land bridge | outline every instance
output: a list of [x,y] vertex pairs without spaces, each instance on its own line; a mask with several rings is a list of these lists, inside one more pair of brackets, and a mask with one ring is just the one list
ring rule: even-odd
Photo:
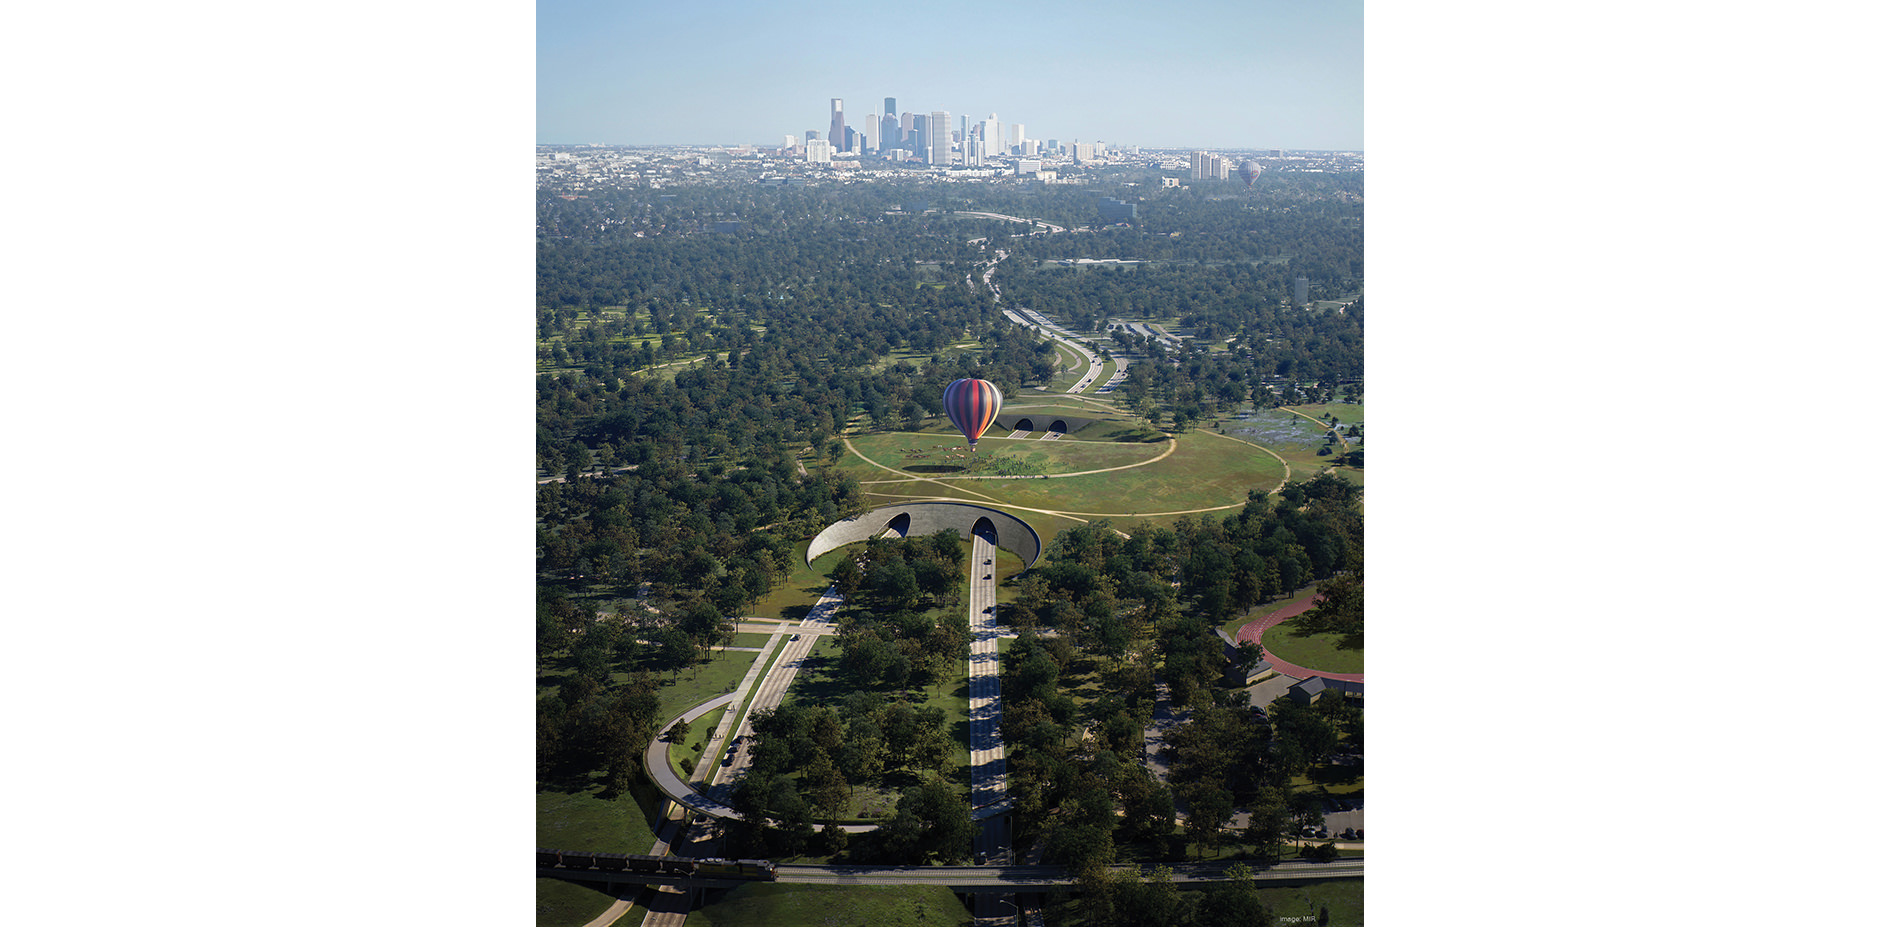
[[1022,559],[1025,569],[1034,565],[1040,555],[1042,543],[1036,531],[1021,519],[989,507],[964,503],[931,502],[903,504],[878,508],[858,517],[837,522],[822,531],[810,542],[806,557],[807,566],[830,550],[880,535],[888,529],[904,537],[926,535],[949,529],[966,539],[980,533],[998,546]]
[[1014,431],[1051,431],[1066,433],[1077,430],[1091,423],[1095,420],[1060,414],[1038,414],[1014,415],[1006,412],[998,415],[995,425]]

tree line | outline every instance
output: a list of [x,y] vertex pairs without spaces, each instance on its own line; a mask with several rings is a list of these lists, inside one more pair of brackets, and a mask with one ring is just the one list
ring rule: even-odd
[[[1274,853],[1317,795],[1288,789],[1295,775],[1314,774],[1358,734],[1358,719],[1332,696],[1319,710],[1280,705],[1265,719],[1245,707],[1245,691],[1226,689],[1220,679],[1230,660],[1214,629],[1238,613],[1319,580],[1346,582],[1362,568],[1364,540],[1357,487],[1333,475],[1322,475],[1287,487],[1278,499],[1256,491],[1240,511],[1222,518],[1179,519],[1170,528],[1141,523],[1120,534],[1101,522],[1068,529],[1054,539],[1041,565],[1015,579],[1020,594],[998,614],[1022,633],[1003,659],[1003,734],[1010,748],[1011,788],[1021,820],[1035,823],[1049,859],[1083,873],[1102,868],[1138,845],[1155,845],[1173,831],[1177,804],[1185,807],[1187,838],[1199,847],[1220,847],[1236,807],[1251,803],[1257,827],[1245,836],[1257,853]],[[1155,714],[1157,683],[1165,684],[1171,702],[1191,716],[1166,741],[1174,762],[1165,783],[1151,772],[1143,758],[1145,730]]]

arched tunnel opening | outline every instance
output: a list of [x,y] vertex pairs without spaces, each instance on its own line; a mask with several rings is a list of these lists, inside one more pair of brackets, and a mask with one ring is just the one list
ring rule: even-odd
[[907,511],[894,516],[886,525],[886,529],[894,532],[900,537],[907,537],[911,521],[911,516]]
[[1068,426],[1065,420],[1058,419],[1051,422],[1048,430],[1053,433],[1058,433],[1067,434]]
[[993,545],[997,545],[997,531],[993,522],[987,517],[981,517],[973,525],[971,530],[972,536],[979,537]]
[[1021,431],[1029,431],[1034,430],[1033,424],[1031,420],[1027,418],[1022,418],[1015,423],[1012,430]]

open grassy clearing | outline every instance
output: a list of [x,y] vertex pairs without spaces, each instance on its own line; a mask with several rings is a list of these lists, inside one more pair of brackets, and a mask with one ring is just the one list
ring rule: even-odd
[[[1155,866],[1177,866],[1184,863],[1211,863],[1225,861],[1241,861],[1258,862],[1262,860],[1253,847],[1242,842],[1239,827],[1231,827],[1226,831],[1227,837],[1218,848],[1189,842],[1183,827],[1177,825],[1170,834],[1156,839],[1131,841],[1117,846],[1116,862],[1141,865],[1151,869]],[[1290,840],[1281,851],[1281,861],[1289,862],[1297,859],[1299,840]],[[1363,858],[1365,850],[1358,848],[1336,847],[1341,858]],[[1304,780],[1296,780],[1301,788],[1306,788]],[[1344,794],[1353,790],[1337,790],[1335,794]],[[1324,842],[1308,839],[1313,843]]]
[[[635,778],[634,795],[622,795],[611,800],[600,797],[603,770],[596,770],[574,780],[537,790],[537,846],[642,854],[648,853],[655,838],[649,824],[658,811],[659,794],[643,775]],[[660,724],[665,725],[692,706],[734,689],[757,653],[741,651],[715,651],[709,661],[681,674],[660,673]],[[566,673],[543,673],[536,681],[540,692],[557,689]],[[616,683],[630,678],[627,673],[614,673]]]
[[1317,404],[1302,405],[1287,407],[1318,419],[1323,419],[1328,415],[1345,425],[1364,423],[1364,404],[1354,403],[1329,402]]
[[1325,441],[1326,429],[1323,425],[1282,408],[1234,414],[1224,425],[1227,434],[1262,445],[1282,454],[1313,454]]
[[639,854],[649,853],[656,838],[650,824],[658,812],[658,793],[641,779],[641,795],[623,795],[611,800],[600,799],[597,788],[574,791],[538,791],[536,797],[536,844],[541,847]]
[[1273,923],[1278,924],[1281,918],[1301,918],[1303,923],[1316,924],[1322,907],[1327,910],[1329,927],[1361,927],[1365,924],[1363,879],[1321,881],[1305,885],[1256,888],[1256,895],[1269,910]]
[[[1318,924],[1321,910],[1326,910],[1328,927],[1363,927],[1366,923],[1364,909],[1364,879],[1334,879],[1294,885],[1279,885],[1255,889],[1256,896],[1268,912],[1268,923],[1274,927],[1313,927]],[[1080,903],[1071,897],[1051,904],[1043,908],[1044,922],[1052,927],[1082,927],[1087,924]]]
[[949,888],[937,886],[828,886],[757,883],[734,888],[713,904],[691,912],[685,921],[688,927],[882,927],[901,924],[910,927],[966,927],[971,916]]
[[973,489],[1002,501],[1032,508],[1116,515],[1134,515],[1236,506],[1244,502],[1249,490],[1277,487],[1285,471],[1279,461],[1267,453],[1234,453],[1238,446],[1219,437],[1190,431],[1178,435],[1175,452],[1141,467],[1056,479],[1034,480],[986,480]]
[[724,712],[720,710],[714,710],[701,717],[690,726],[689,733],[683,742],[670,744],[668,748],[668,760],[673,770],[684,780],[688,779],[704,752]]
[[[535,927],[582,927],[606,910],[617,899],[614,895],[597,889],[563,880],[550,878],[537,878],[536,883]],[[620,923],[637,925],[644,919],[647,909],[636,903],[623,917]]]
[[809,567],[805,565],[804,554],[811,538],[803,538],[796,547],[792,567],[786,580],[779,584],[752,606],[748,615],[776,620],[802,620],[830,585],[830,581],[824,576],[845,556],[841,549],[829,552],[821,557]]
[[[1292,481],[1302,481],[1329,469],[1363,486],[1363,471],[1341,466],[1342,445],[1335,443],[1335,453],[1324,455],[1318,453],[1325,443],[1327,427],[1283,408],[1235,414],[1220,425],[1226,434],[1270,449],[1286,460],[1293,470]],[[1313,408],[1350,410],[1360,407],[1341,404]],[[1345,421],[1345,412],[1339,415]]]
[[1338,648],[1336,644],[1341,634],[1319,634],[1308,637],[1298,635],[1286,622],[1266,630],[1262,635],[1261,644],[1266,651],[1300,666],[1323,672],[1360,673],[1364,671],[1364,652]]
[[[757,653],[748,651],[711,651],[707,660],[677,674],[659,669],[657,652],[637,661],[634,668],[652,671],[659,681],[660,716],[662,723],[669,722],[690,707],[713,697],[733,690]],[[538,695],[556,691],[571,671],[542,672],[537,678]],[[615,672],[610,675],[615,685],[631,679],[631,673]]]
[[[1054,475],[1137,465],[1158,459],[1169,449],[1165,443],[1145,444],[1077,440],[1072,438],[1050,441],[1008,438],[1006,430],[993,428],[976,450],[979,461],[1010,459],[1030,465],[1040,473]],[[997,471],[977,464],[963,448],[964,441],[930,434],[897,433],[862,436],[851,441],[856,450],[871,461],[906,475],[945,478],[997,475]],[[841,469],[863,482],[900,479],[904,476],[879,469],[848,453],[840,462]]]

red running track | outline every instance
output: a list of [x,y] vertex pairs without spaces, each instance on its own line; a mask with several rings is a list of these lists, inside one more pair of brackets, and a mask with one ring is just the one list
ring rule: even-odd
[[[1309,595],[1305,598],[1296,600],[1242,627],[1236,636],[1238,640],[1259,643],[1265,630],[1306,611],[1314,605],[1316,595]],[[1299,666],[1269,653],[1264,653],[1264,657],[1278,673],[1300,679],[1316,676],[1343,681],[1364,682],[1364,673],[1343,673],[1325,672]]]

